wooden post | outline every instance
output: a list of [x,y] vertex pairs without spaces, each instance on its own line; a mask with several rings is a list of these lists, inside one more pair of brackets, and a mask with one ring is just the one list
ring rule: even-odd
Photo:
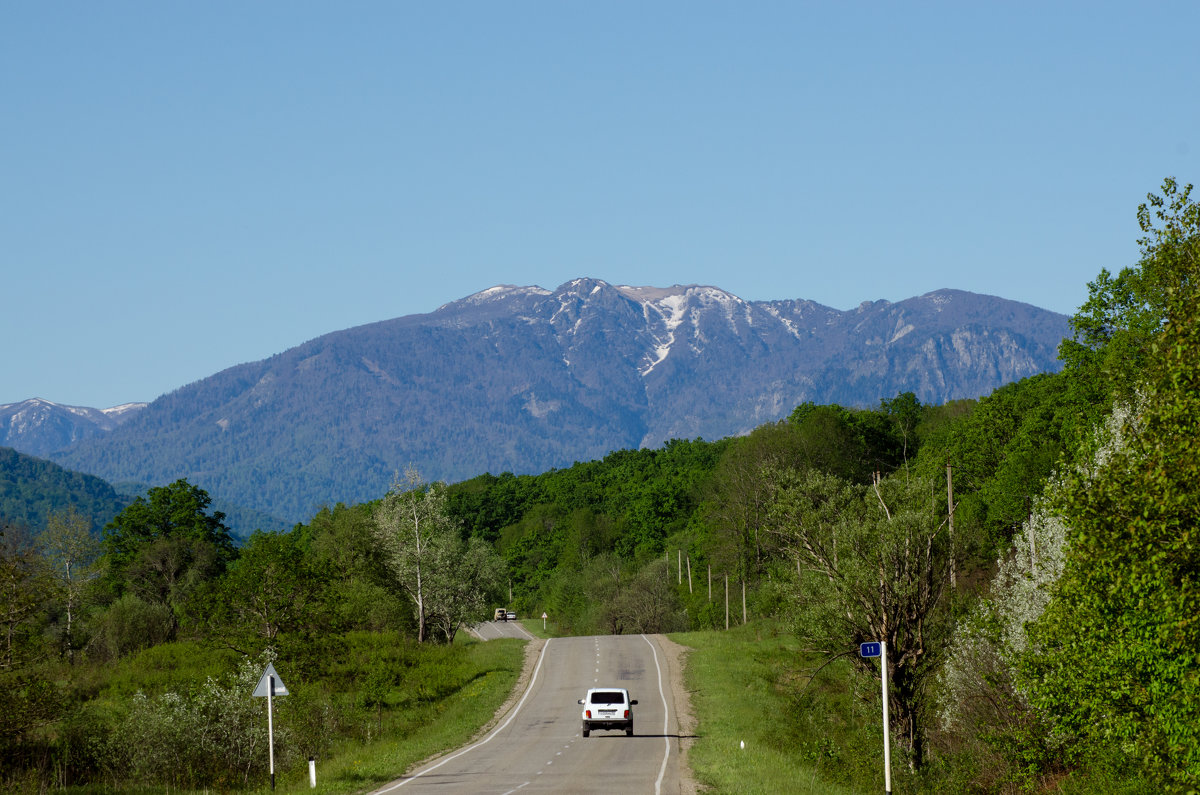
[[744,626],[747,622],[746,591],[746,584],[744,578],[742,581],[742,600],[743,622]]
[[728,579],[728,575],[726,572],[725,577],[725,629],[729,630],[729,598]]
[[947,463],[946,471],[947,475],[948,511],[948,527],[950,547],[950,555],[949,559],[950,567],[950,577],[952,590],[956,590],[956,564],[954,548],[954,505],[952,481],[952,468],[951,464]]
[[690,553],[687,559],[687,566],[689,585],[689,594],[693,594],[693,587],[692,572],[690,562]]

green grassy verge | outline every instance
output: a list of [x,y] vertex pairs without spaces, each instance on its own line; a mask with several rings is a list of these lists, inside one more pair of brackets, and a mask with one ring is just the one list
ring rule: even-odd
[[[848,665],[836,663],[823,670],[815,683],[799,697],[815,661],[802,658],[795,641],[769,623],[757,623],[723,632],[674,633],[670,638],[692,649],[686,660],[685,679],[697,725],[697,738],[689,752],[689,761],[698,783],[720,793],[855,793],[883,789],[881,729],[868,726],[869,716],[855,697]],[[873,746],[879,748],[876,786],[867,789],[872,773],[863,767]]]
[[327,758],[317,761],[317,790],[310,789],[306,762],[297,770],[277,771],[277,792],[351,793],[367,791],[398,778],[411,767],[428,758],[464,745],[491,719],[512,691],[523,665],[525,641],[511,639],[482,642],[465,639],[453,644],[454,670],[450,691],[438,698],[417,702],[399,698],[401,706],[385,710],[382,720],[383,732],[369,743],[348,739],[334,746]]

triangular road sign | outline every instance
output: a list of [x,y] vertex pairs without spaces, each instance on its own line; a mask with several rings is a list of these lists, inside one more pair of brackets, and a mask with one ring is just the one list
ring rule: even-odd
[[252,695],[254,697],[267,697],[271,683],[273,678],[273,690],[269,691],[272,697],[277,697],[289,695],[289,692],[271,663],[270,662],[262,675]]

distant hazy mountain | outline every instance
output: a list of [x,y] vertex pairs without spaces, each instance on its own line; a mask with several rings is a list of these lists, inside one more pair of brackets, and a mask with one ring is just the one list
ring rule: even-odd
[[714,287],[628,288],[581,278],[552,291],[536,287],[497,286],[432,311],[327,334],[259,362],[239,365],[165,395],[110,432],[80,439],[53,457],[66,465],[116,481],[162,484],[183,476],[218,497],[300,522],[321,505],[374,499],[384,494],[394,473],[413,463],[429,478],[456,480],[488,471],[536,472],[602,456],[613,449],[658,445],[671,438],[722,438],[783,417],[803,401],[870,407],[905,390],[927,403],[984,395],[1004,383],[1057,368],[1056,347],[1069,330],[1066,316],[995,297],[945,290],[895,303],[878,301],[844,312],[801,300],[748,302]]
[[129,403],[106,409],[100,409],[60,405],[37,397],[17,403],[0,405],[0,445],[14,448],[30,455],[45,457],[56,451],[64,449],[81,440],[102,435],[112,430],[146,407],[147,403]]

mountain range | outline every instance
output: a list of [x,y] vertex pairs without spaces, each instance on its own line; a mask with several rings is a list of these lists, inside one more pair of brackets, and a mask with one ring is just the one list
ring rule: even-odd
[[[405,316],[323,335],[259,362],[241,364],[195,382],[121,415],[125,421],[100,431],[37,438],[41,452],[64,466],[119,482],[162,484],[183,476],[221,498],[294,522],[306,520],[322,505],[381,497],[396,473],[413,464],[429,479],[458,480],[486,472],[539,472],[602,456],[615,449],[659,445],[672,438],[722,438],[783,417],[802,401],[867,407],[909,390],[925,404],[983,396],[1002,384],[1059,367],[1055,349],[1070,332],[1068,317],[1015,301],[946,289],[894,303],[875,300],[845,312],[803,300],[746,301],[718,288],[694,285],[665,288],[619,286],[595,279],[577,279],[553,289],[499,285],[422,314]],[[10,431],[0,442],[30,452],[36,435],[13,436],[10,407],[0,407],[0,422]]]

